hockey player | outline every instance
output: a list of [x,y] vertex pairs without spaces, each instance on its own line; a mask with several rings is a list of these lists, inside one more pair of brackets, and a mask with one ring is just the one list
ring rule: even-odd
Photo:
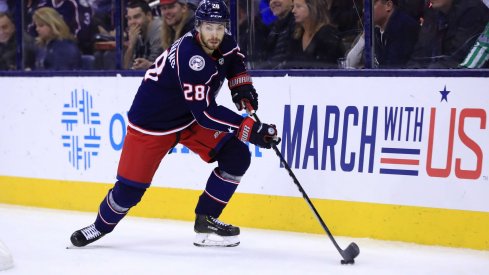
[[[246,104],[255,110],[258,108],[258,97],[243,61],[244,57],[228,30],[230,17],[228,9],[223,0],[202,0],[197,9],[195,30],[187,33],[164,52],[147,71],[128,114],[129,122],[117,174],[117,182],[102,201],[94,224],[74,232],[71,237],[72,245],[80,247],[91,243],[110,233],[122,218],[128,213],[129,209],[138,203],[149,186],[161,160],[178,142],[198,154],[205,162],[217,162],[217,167],[211,172],[204,191],[199,198],[195,211],[196,216],[194,229],[197,234],[194,244],[198,246],[235,246],[239,244],[238,236],[240,232],[239,227],[221,222],[218,218],[232,196],[250,164],[251,157],[246,142],[248,141],[262,148],[271,148],[272,142],[279,142],[275,125],[255,122],[251,117],[244,117],[216,103],[215,99],[225,78],[227,78],[233,101],[239,110]],[[210,234],[220,236],[211,241]]]

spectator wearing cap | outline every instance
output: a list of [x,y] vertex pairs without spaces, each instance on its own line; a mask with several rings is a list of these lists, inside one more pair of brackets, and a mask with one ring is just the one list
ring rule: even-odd
[[375,36],[375,55],[379,68],[398,68],[405,67],[412,53],[417,40],[420,26],[416,20],[405,12],[398,8],[398,0],[374,0],[373,13],[373,19],[375,27],[374,38]]
[[408,65],[411,68],[457,68],[467,55],[481,33],[484,29],[489,19],[489,10],[481,0],[430,0],[431,5],[425,9],[423,22],[415,48]]
[[194,11],[187,2],[187,0],[160,0],[160,10],[162,17],[163,22],[162,25],[162,48],[167,49],[176,40],[182,36],[186,33],[194,28]]
[[152,12],[147,2],[141,0],[129,2],[126,15],[128,27],[128,42],[124,57],[124,66],[126,69],[143,70],[148,69],[159,55],[163,52],[161,45],[161,28],[162,24],[160,18],[153,18]]

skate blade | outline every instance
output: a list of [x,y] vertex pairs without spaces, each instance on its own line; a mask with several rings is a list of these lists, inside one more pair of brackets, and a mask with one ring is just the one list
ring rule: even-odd
[[88,247],[86,246],[76,246],[71,244],[71,245],[66,246],[66,249],[75,249],[73,250],[81,249],[85,249],[93,247],[93,246]]
[[240,243],[238,236],[221,236],[214,234],[201,233],[197,233],[197,234],[194,241],[194,245],[200,247],[234,247],[239,245]]

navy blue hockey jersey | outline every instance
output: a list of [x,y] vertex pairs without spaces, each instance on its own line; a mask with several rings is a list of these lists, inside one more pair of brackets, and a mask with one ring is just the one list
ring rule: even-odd
[[198,40],[198,34],[195,30],[186,34],[178,40],[161,55],[156,59],[154,64],[148,69],[136,95],[128,115],[130,127],[134,128],[144,133],[155,135],[164,135],[179,131],[187,127],[195,121],[204,127],[221,131],[232,131],[238,128],[243,119],[240,115],[223,106],[218,105],[215,99],[225,78],[229,79],[246,73],[244,57],[234,39],[226,33],[219,48],[211,57],[205,53]]

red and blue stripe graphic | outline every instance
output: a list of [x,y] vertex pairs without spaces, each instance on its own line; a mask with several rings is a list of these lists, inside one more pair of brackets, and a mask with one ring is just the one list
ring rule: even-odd
[[420,151],[419,149],[399,148],[383,147],[381,150],[381,155],[380,164],[381,162],[380,174],[403,175],[414,176],[418,176],[419,170],[419,159]]

